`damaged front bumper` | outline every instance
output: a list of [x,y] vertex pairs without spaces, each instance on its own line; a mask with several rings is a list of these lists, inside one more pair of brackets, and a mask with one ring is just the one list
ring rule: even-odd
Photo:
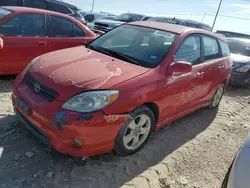
[[[14,93],[12,96],[13,105],[17,115],[26,128],[31,131],[34,135],[40,139],[46,144],[51,144],[56,151],[78,157],[87,156],[91,156],[111,151],[114,146],[114,141],[120,129],[126,121],[129,116],[127,115],[107,115],[100,111],[89,114],[83,114],[64,110],[57,107],[46,108],[40,107],[36,104],[32,104],[29,100],[18,94],[18,93],[14,88]],[[29,113],[18,104],[16,98],[20,98],[28,104],[31,108]]]

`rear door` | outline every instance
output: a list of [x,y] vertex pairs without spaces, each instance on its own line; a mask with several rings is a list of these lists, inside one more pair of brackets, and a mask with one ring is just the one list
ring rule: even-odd
[[49,47],[51,51],[68,48],[82,45],[86,45],[90,40],[86,35],[85,31],[78,26],[77,24],[70,20],[66,18],[52,15],[49,16],[50,20],[50,32],[49,43]]
[[48,38],[46,32],[46,16],[43,14],[28,14],[19,14],[11,18],[4,23],[0,27],[0,32],[4,35],[2,38],[4,42],[4,48],[0,52],[0,64],[1,68],[0,74],[13,74],[20,73],[32,59],[45,53],[49,51],[47,46],[48,42]]
[[220,48],[218,42],[216,38],[205,35],[202,35],[203,49],[204,52],[203,59],[206,71],[204,73],[204,82],[205,86],[203,92],[204,97],[205,95],[206,100],[210,100],[211,98],[211,93],[217,89],[220,83],[221,83],[225,80],[223,80],[225,72],[222,72],[226,69],[223,67],[225,67],[223,58],[221,58]]

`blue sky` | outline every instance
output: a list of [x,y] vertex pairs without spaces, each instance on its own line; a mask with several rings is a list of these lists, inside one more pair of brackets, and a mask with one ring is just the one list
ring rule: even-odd
[[[199,21],[203,20],[203,22],[212,26],[213,20],[220,0],[114,0],[109,1],[105,0],[95,0],[95,4],[94,11],[105,11],[117,14],[120,14],[126,12],[130,12],[141,13],[154,16],[167,16],[191,19]],[[219,29],[224,30],[228,30],[246,33],[250,33],[250,0],[223,0],[220,12],[215,26],[215,30]],[[74,4],[83,10],[91,10],[92,0],[63,0],[70,3]]]

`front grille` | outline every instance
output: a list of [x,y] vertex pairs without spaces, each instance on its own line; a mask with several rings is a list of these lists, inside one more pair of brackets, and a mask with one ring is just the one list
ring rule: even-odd
[[39,82],[29,74],[27,74],[25,78],[25,81],[28,87],[38,95],[50,102],[55,101],[59,94],[58,93],[58,92],[44,85]]

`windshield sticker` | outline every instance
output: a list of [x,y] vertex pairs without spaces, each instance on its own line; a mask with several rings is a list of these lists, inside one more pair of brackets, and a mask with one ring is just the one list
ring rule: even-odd
[[0,9],[0,14],[7,15],[11,13],[10,11],[4,9]]
[[158,30],[154,32],[153,35],[164,36],[164,37],[173,38],[175,37],[175,35],[168,32],[160,31]]
[[150,58],[153,59],[157,59],[159,57],[151,55]]

